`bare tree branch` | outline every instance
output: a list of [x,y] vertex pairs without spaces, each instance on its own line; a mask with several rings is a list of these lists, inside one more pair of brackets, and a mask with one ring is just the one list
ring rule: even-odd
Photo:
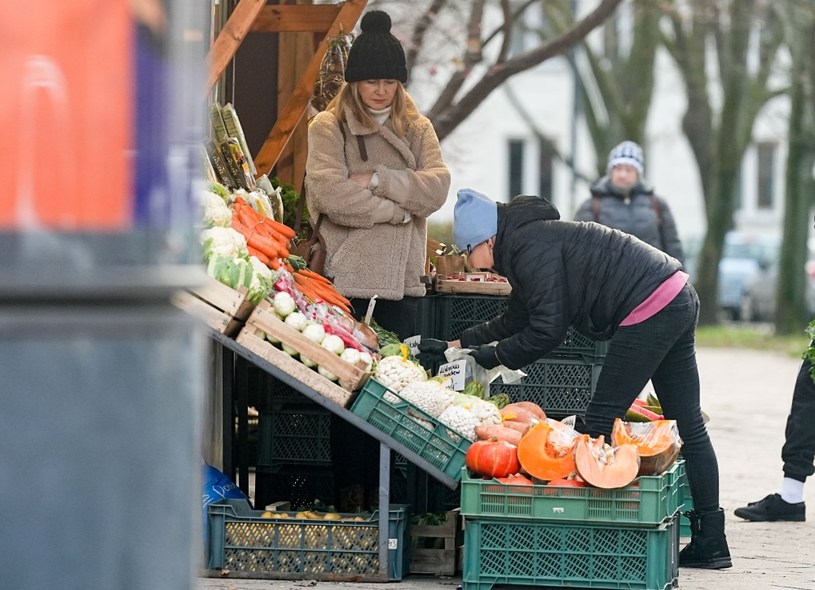
[[436,108],[438,101],[428,116],[434,123],[439,139],[443,139],[451,132],[470,114],[476,109],[491,92],[512,76],[535,66],[550,58],[563,53],[586,36],[591,31],[604,22],[617,7],[622,0],[602,0],[595,9],[568,31],[549,42],[504,63],[494,65],[484,75],[454,106],[449,99],[449,108]]
[[514,22],[512,18],[511,8],[509,4],[509,0],[501,0],[501,5],[503,16],[503,26],[502,45],[495,63],[501,63],[505,62],[511,46],[513,31],[513,26]]
[[447,3],[447,0],[432,0],[431,4],[422,16],[417,20],[410,39],[410,43],[406,57],[408,71],[411,71],[416,62],[419,51],[423,45],[426,33],[435,18]]

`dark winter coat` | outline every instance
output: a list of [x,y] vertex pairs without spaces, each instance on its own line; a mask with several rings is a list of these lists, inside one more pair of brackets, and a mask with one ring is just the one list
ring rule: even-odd
[[574,217],[574,221],[594,221],[633,235],[672,256],[684,264],[684,253],[673,216],[665,200],[655,195],[652,187],[643,181],[638,182],[632,189],[629,196],[621,194],[606,176],[597,181],[591,188],[592,198],[583,202]]
[[512,288],[507,310],[496,319],[465,331],[460,338],[463,347],[498,341],[497,355],[502,364],[513,369],[518,369],[540,358],[562,343],[571,324],[581,333],[596,340],[606,340],[612,337],[620,323],[663,282],[682,267],[677,260],[630,235],[595,223],[559,221],[558,209],[544,199],[533,196],[518,196],[508,205],[498,204],[498,229],[493,251],[495,271],[507,277]]
[[[395,134],[390,118],[383,124],[367,125],[354,117],[350,110],[346,110],[345,134],[340,129],[337,117],[330,111],[320,112],[310,124],[308,134],[309,149],[307,163],[307,203],[314,220],[319,213],[325,214],[321,227],[327,250],[325,273],[333,278],[338,291],[348,298],[370,298],[376,295],[383,299],[399,300],[406,296],[423,296],[427,288],[421,281],[425,266],[427,236],[426,218],[439,209],[446,200],[450,183],[450,174],[443,160],[438,139],[431,122],[419,113],[411,99],[406,97],[409,121],[404,138]],[[400,212],[398,221],[391,223],[374,223],[373,217],[377,202],[382,198],[390,199],[411,215],[410,222],[401,224],[404,214]],[[348,179],[351,174],[375,172],[379,174],[379,185],[371,191]],[[363,137],[367,158],[361,156],[358,137]]]

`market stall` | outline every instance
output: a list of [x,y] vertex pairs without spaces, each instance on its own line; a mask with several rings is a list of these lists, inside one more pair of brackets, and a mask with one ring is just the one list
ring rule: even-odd
[[[684,470],[674,425],[660,419],[657,399],[631,407],[632,417],[646,426],[621,425],[612,445],[579,433],[580,420],[596,386],[607,348],[571,329],[559,348],[517,373],[500,368],[487,375],[466,354],[450,355],[445,365],[423,366],[414,358],[416,342],[401,342],[395,335],[352,317],[348,301],[294,249],[309,237],[290,223],[302,175],[303,145],[282,163],[282,152],[299,133],[321,78],[331,72],[322,56],[343,46],[342,33],[351,30],[366,3],[352,0],[340,5],[270,7],[256,0],[240,0],[210,49],[210,87],[214,86],[249,31],[321,31],[322,37],[291,88],[271,131],[253,158],[235,108],[210,101],[211,133],[201,152],[208,183],[202,195],[202,243],[209,282],[177,292],[174,304],[204,322],[218,360],[224,472],[236,478],[247,493],[250,465],[255,468],[255,506],[226,501],[208,506],[208,572],[239,577],[383,581],[400,579],[411,572],[453,575],[461,567],[457,550],[462,550],[465,590],[486,590],[498,584],[664,589],[676,583],[680,509],[683,505]],[[463,330],[501,314],[511,289],[504,277],[466,270],[461,254],[429,243],[427,296],[423,298],[420,336],[454,341]],[[308,473],[320,482],[332,465],[331,442],[326,433],[332,415],[379,441],[378,498],[370,510],[340,513],[331,505],[334,489],[307,487],[299,497],[290,487],[269,487],[291,476],[287,466],[303,466],[294,478],[301,484]],[[422,471],[453,493],[453,506],[437,505],[443,518],[417,520],[416,535],[411,535],[411,505],[394,501],[394,460]],[[253,393],[261,407],[254,458],[245,453],[249,429],[248,407]],[[264,378],[265,389],[249,382],[247,367]],[[286,166],[292,184],[270,176]]]

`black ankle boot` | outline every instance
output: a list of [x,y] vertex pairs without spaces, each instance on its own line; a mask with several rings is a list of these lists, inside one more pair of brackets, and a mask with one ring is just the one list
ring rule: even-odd
[[679,566],[684,567],[710,569],[720,569],[732,567],[729,550],[724,530],[724,511],[720,508],[714,512],[700,513],[693,511],[686,512],[691,524],[691,542],[679,552]]

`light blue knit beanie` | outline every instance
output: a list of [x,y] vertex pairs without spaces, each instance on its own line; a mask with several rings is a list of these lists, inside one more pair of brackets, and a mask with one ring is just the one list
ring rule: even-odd
[[462,252],[468,252],[473,248],[497,234],[497,204],[490,199],[474,190],[465,188],[458,191],[454,212],[453,232],[455,247]]

